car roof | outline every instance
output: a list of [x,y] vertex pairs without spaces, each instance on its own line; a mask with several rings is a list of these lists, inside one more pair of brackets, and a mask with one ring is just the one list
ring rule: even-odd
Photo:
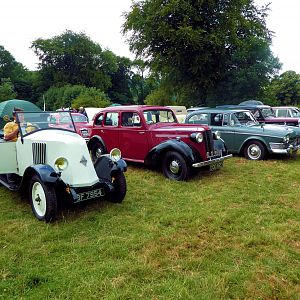
[[221,108],[218,107],[214,108],[210,108],[198,110],[196,111],[190,112],[188,116],[194,115],[202,113],[229,113],[242,112],[249,111],[246,109],[240,108]]
[[168,107],[164,106],[160,106],[142,105],[121,105],[123,106],[119,106],[107,107],[103,109],[103,112],[112,111],[127,111],[136,110],[140,111],[151,110],[155,110],[159,109],[166,110],[173,110]]

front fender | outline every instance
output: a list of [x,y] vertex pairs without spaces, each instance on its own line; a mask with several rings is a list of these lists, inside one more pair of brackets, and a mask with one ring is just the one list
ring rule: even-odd
[[107,152],[106,146],[104,141],[100,136],[96,135],[95,135],[88,141],[87,146],[89,150],[91,150],[94,143],[96,142],[100,142],[103,146],[104,147],[106,152]]
[[109,156],[107,155],[102,155],[96,162],[94,166],[98,178],[106,179],[110,181],[111,181],[111,176],[113,172],[117,171],[124,172],[127,170],[127,166],[126,162],[122,159],[121,159],[117,162],[113,162]]
[[265,146],[268,151],[270,151],[270,148],[269,143],[267,143],[264,139],[259,136],[255,136],[253,137],[251,136],[249,137],[244,141],[239,150],[239,152],[240,154],[243,150],[245,146],[249,141],[253,141],[254,140],[259,141]]
[[165,153],[169,151],[175,151],[181,154],[188,164],[191,165],[196,162],[196,158],[194,152],[190,146],[184,142],[180,140],[171,139],[166,141],[165,141],[151,149],[147,155],[145,159],[145,164],[154,166],[159,164],[162,160]]
[[222,139],[220,139],[212,141],[214,142],[214,150],[218,150],[216,151],[223,153],[221,154],[226,155],[227,153],[227,149],[225,143]]

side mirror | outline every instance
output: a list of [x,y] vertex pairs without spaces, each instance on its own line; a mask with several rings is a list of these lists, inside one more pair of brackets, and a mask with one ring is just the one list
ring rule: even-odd
[[4,121],[6,122],[10,122],[11,120],[8,115],[4,115],[3,118]]

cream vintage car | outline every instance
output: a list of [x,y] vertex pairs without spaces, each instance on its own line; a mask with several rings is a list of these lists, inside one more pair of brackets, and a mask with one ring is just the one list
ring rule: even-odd
[[[109,154],[103,155],[93,164],[84,138],[77,134],[70,112],[62,112],[69,115],[70,123],[63,128],[60,126],[56,127],[49,123],[50,112],[16,112],[20,135],[16,142],[9,142],[0,137],[0,151],[1,155],[0,174],[0,183],[13,191],[27,191],[33,212],[37,219],[49,222],[56,218],[58,202],[67,200],[72,203],[76,203],[95,198],[105,198],[113,202],[122,202],[126,194],[126,180],[124,174],[127,168],[126,164],[121,158],[121,153],[119,149],[112,149]],[[19,122],[24,118],[24,124]]]

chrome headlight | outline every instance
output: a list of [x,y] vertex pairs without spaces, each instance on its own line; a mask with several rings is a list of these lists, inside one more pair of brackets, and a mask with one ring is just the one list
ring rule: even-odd
[[112,160],[112,161],[116,162],[120,160],[121,158],[121,151],[117,148],[113,148],[110,152],[110,157]]
[[54,164],[56,170],[60,172],[65,170],[68,166],[68,160],[66,158],[62,157],[58,158],[57,158]]
[[214,131],[214,139],[218,140],[219,139],[221,138],[221,132],[220,131],[216,131],[215,133]]
[[203,140],[203,134],[201,133],[192,133],[190,136],[190,138],[198,143],[201,143]]
[[288,143],[290,139],[289,135],[287,135],[283,137],[284,142],[287,143]]

